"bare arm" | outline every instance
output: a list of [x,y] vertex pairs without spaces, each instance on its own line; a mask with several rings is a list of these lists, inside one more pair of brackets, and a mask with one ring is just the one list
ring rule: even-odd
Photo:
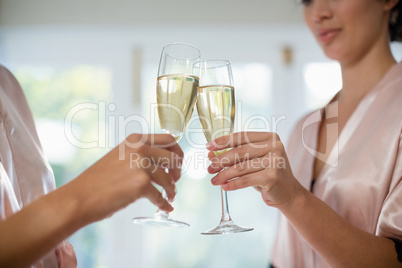
[[33,263],[52,249],[78,229],[84,226],[84,222],[78,218],[80,207],[80,203],[78,198],[73,196],[69,193],[69,187],[64,186],[56,190],[24,207],[21,211],[0,222],[0,267],[25,267]]
[[[183,153],[171,135],[143,135],[137,134],[129,136],[121,146],[115,148],[74,180],[24,207],[21,211],[0,222],[0,267],[23,267],[33,263],[55,247],[63,240],[85,225],[102,219],[125,207],[139,198],[144,197],[162,209],[168,211],[174,210],[170,204],[163,198],[161,194],[151,183],[156,183],[164,187],[169,198],[173,198],[175,194],[175,182],[180,178],[180,169]],[[140,163],[150,163],[143,167]],[[164,172],[167,167],[169,172]]]
[[[231,136],[219,138],[207,147],[211,151],[234,147],[233,149],[215,158],[212,152],[208,153],[212,163],[208,169],[210,173],[219,173],[211,180],[214,185],[222,185],[224,190],[230,191],[252,186],[259,190],[266,205],[278,208],[288,219],[293,226],[312,248],[332,266],[337,267],[401,267],[402,264],[398,262],[393,240],[373,235],[356,228],[336,213],[327,205],[304,188],[294,177],[289,164],[284,147],[276,133],[236,133]],[[270,162],[281,163],[276,166],[263,164]]]
[[299,233],[310,245],[319,254],[333,267],[402,267],[402,263],[398,262],[394,243],[392,240],[374,235],[366,232],[354,226],[341,217],[322,201],[306,190],[305,190],[288,203],[277,207],[288,219]]

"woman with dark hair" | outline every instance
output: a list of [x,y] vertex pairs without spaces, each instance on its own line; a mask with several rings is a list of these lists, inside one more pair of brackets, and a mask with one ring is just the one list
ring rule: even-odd
[[330,58],[338,61],[341,67],[343,84],[342,88],[326,106],[302,118],[294,129],[286,151],[277,134],[273,133],[242,132],[219,138],[206,146],[210,151],[234,148],[216,158],[211,151],[209,156],[212,162],[208,172],[217,174],[212,180],[213,185],[220,185],[227,191],[253,186],[260,192],[263,200],[269,206],[276,207],[281,213],[278,233],[274,248],[272,263],[273,267],[402,267],[402,63],[397,63],[391,52],[390,41],[402,41],[402,2],[397,0],[303,0],[305,21],[326,55]]

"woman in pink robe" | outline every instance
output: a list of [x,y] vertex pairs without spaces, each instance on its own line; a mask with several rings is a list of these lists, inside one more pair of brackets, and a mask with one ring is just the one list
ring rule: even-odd
[[[162,196],[152,183],[156,183],[162,186],[171,200],[175,194],[174,182],[180,178],[180,169],[183,153],[172,136],[163,134],[155,135],[132,134],[122,143],[68,184],[56,189],[53,174],[41,148],[32,116],[20,86],[9,71],[0,65],[0,267],[9,268],[13,267],[50,268],[70,268],[78,266],[73,247],[65,239],[83,226],[102,219],[142,197],[146,198],[163,210],[172,211],[172,207]],[[139,163],[149,163],[144,160],[153,160],[156,164],[163,160],[164,168],[152,164],[142,167]],[[133,153],[137,162],[130,160]],[[165,173],[165,167],[169,167],[169,172]]]
[[[253,186],[260,192],[264,202],[268,205],[278,208],[281,212],[278,234],[274,247],[272,267],[402,267],[402,63],[397,63],[391,53],[389,41],[402,40],[402,3],[397,0],[312,0],[303,2],[306,22],[327,56],[338,61],[342,69],[343,87],[327,106],[302,118],[296,126],[289,141],[287,153],[276,133],[243,132],[220,138],[206,146],[211,151],[235,147],[217,158],[210,152],[211,163],[209,173],[218,173],[212,180],[213,185],[220,185],[227,191]],[[236,164],[234,159],[242,159],[241,165]]]
[[[32,117],[23,94],[14,79],[8,71],[0,66],[0,220],[4,221],[13,214],[21,210],[22,207],[43,195],[55,189],[55,184],[53,174],[42,151],[35,129]],[[64,240],[57,248],[53,250],[31,267],[76,267],[76,262],[74,250],[68,242]]]

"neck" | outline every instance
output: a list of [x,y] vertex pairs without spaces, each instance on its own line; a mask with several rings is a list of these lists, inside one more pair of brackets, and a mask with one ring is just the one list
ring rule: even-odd
[[387,39],[385,44],[379,44],[375,47],[359,60],[352,63],[340,63],[342,74],[343,86],[339,96],[339,100],[356,103],[360,101],[384,76],[396,62],[391,52],[388,41]]

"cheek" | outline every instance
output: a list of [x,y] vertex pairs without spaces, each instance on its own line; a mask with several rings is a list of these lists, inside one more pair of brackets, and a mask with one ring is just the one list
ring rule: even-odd
[[381,7],[378,1],[378,4],[372,2],[378,0],[369,0],[371,1],[361,0],[352,1],[348,0],[350,1],[344,4],[345,5],[340,5],[338,11],[339,17],[343,24],[348,27],[354,28],[360,31],[372,31],[377,29],[381,24],[381,18],[382,14]]
[[310,9],[309,9],[305,7],[303,13],[303,15],[305,23],[313,34],[314,34],[313,29],[314,31],[314,25],[313,27],[314,23],[312,17],[312,15]]

